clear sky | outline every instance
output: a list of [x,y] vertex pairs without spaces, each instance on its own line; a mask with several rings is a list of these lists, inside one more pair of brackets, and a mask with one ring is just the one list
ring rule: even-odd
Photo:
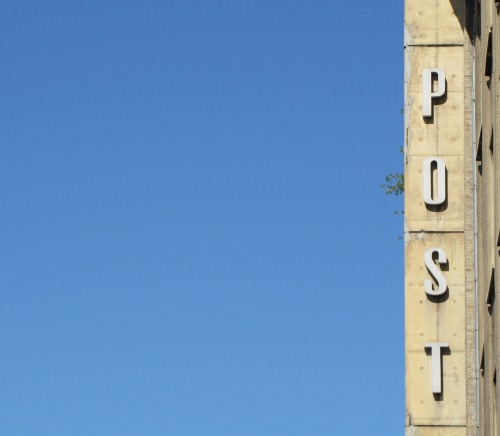
[[380,186],[386,174],[402,170],[403,96],[403,1],[187,0],[138,1],[6,0],[0,6],[1,87],[0,342],[0,435],[13,436],[324,436],[402,435],[404,428],[404,336],[402,219],[393,212],[402,208],[402,199],[386,197]]

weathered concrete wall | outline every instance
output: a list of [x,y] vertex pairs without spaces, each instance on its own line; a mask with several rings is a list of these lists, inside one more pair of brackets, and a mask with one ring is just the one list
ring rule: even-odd
[[476,15],[475,19],[477,34],[475,41],[475,122],[477,146],[476,150],[477,202],[477,268],[478,296],[477,300],[478,310],[478,346],[480,365],[478,376],[479,384],[479,435],[500,434],[500,414],[499,387],[496,381],[497,370],[500,369],[500,335],[499,331],[500,319],[499,303],[493,297],[499,293],[500,274],[500,188],[500,155],[498,151],[498,141],[500,122],[498,97],[500,90],[499,86],[500,30],[499,5],[492,0],[484,0],[476,5]]
[[[407,436],[462,436],[475,434],[475,420],[469,417],[475,413],[475,390],[474,315],[474,280],[469,277],[473,269],[473,212],[471,144],[471,91],[465,82],[470,80],[470,63],[464,61],[470,48],[466,18],[466,0],[406,0],[405,8],[405,327]],[[424,203],[423,161],[430,157],[444,158],[446,166],[446,200],[442,205],[432,206]],[[424,291],[424,281],[431,279],[437,287],[436,279],[431,276],[424,262],[424,251],[435,247],[445,250],[448,262],[439,266],[447,282],[448,291],[440,297],[430,296]],[[433,102],[433,117],[423,117],[422,106],[423,72],[427,68],[438,68],[444,72],[446,79],[446,94]],[[443,342],[449,344],[449,349],[444,349],[441,357],[442,373],[442,392],[436,395],[431,388],[432,372],[430,351],[423,346],[429,342]]]

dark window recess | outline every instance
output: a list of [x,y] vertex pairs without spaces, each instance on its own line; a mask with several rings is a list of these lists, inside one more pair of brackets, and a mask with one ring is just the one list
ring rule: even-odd
[[476,42],[481,39],[481,3],[479,0],[476,4]]
[[480,364],[480,374],[483,379],[484,377],[485,368],[484,365],[484,347],[483,347],[481,359]]
[[486,54],[485,65],[485,71],[484,75],[485,75],[488,82],[488,86],[490,85],[491,81],[492,72],[493,66],[492,43],[492,32],[490,31],[488,35],[488,41]]
[[476,156],[476,161],[481,162],[482,160],[482,129],[481,127],[478,143],[477,141]]
[[489,314],[492,315],[494,307],[495,299],[495,286],[494,273],[494,269],[492,269],[492,270],[489,289],[487,298],[486,302],[488,309]]
[[493,128],[491,134],[490,144],[489,149],[490,147],[490,152],[493,153],[494,149],[494,137]]

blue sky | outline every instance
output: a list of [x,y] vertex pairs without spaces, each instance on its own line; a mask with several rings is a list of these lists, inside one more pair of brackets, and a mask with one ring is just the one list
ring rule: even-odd
[[401,170],[403,86],[403,2],[265,1],[93,1],[25,1],[4,1],[0,7],[2,145],[0,159],[2,211],[0,218],[1,271],[0,337],[2,352],[0,379],[0,434],[11,436],[107,435],[240,436],[401,435],[404,425],[404,336],[402,220],[393,211],[402,208],[402,199],[386,197],[380,187],[387,173]]

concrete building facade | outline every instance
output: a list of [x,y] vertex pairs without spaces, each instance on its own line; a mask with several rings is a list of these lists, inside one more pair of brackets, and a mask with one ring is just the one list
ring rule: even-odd
[[405,346],[406,384],[406,434],[429,436],[500,435],[500,404],[496,380],[497,367],[500,371],[500,310],[494,301],[499,282],[500,223],[499,154],[495,139],[500,133],[497,99],[499,88],[500,30],[499,1],[491,0],[406,0],[405,5]]
[[499,1],[484,1],[475,3],[474,37],[475,57],[474,69],[475,73],[475,104],[474,119],[477,199],[476,203],[477,225],[477,254],[476,258],[478,339],[477,344],[478,376],[478,419],[480,435],[500,434],[499,409],[500,405],[496,379],[497,367],[500,371],[500,339],[498,329],[500,324],[498,304],[495,300],[500,278],[499,273],[500,226],[499,179],[500,160],[496,138],[500,133],[498,98],[499,88],[499,71],[498,62],[500,58],[499,43],[500,32]]

